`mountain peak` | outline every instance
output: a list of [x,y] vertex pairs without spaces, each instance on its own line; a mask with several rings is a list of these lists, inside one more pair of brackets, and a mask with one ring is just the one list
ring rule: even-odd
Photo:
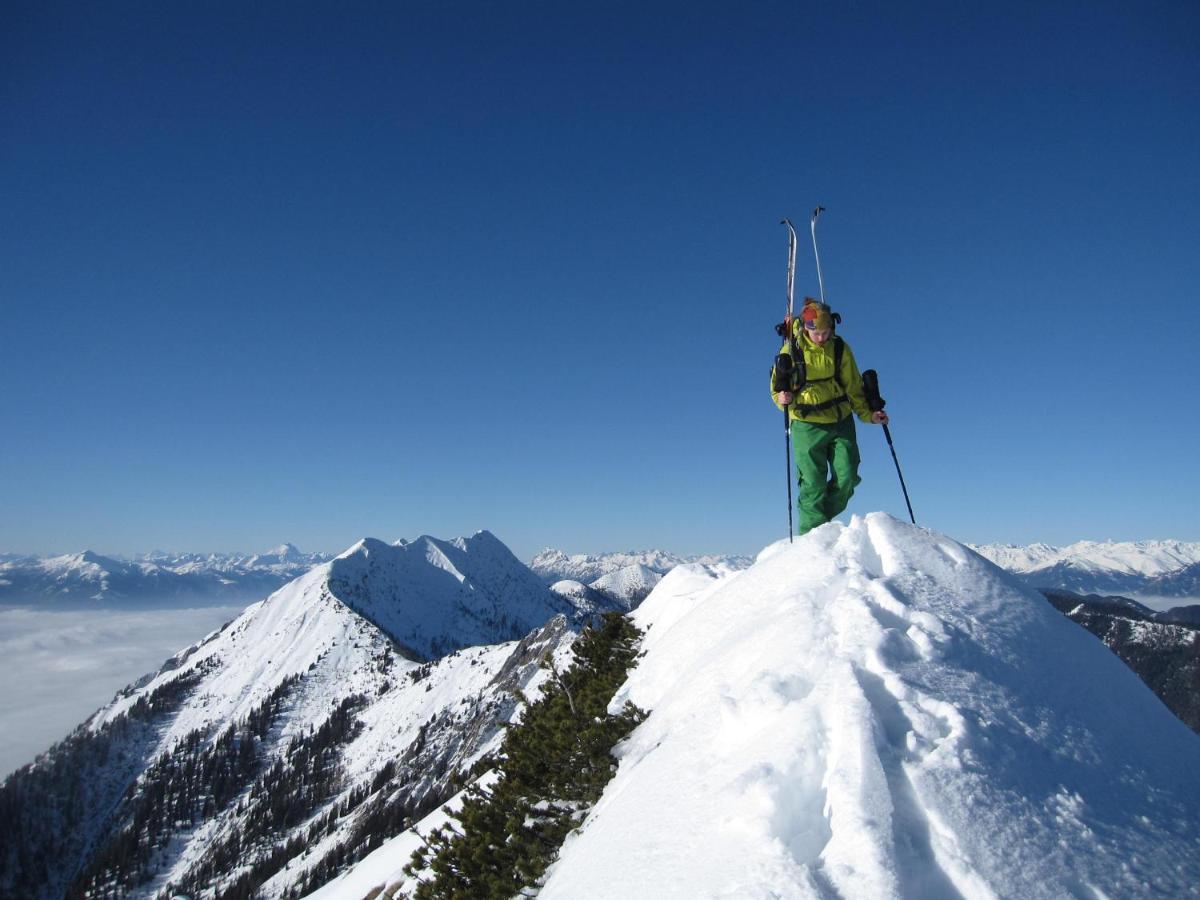
[[517,639],[556,614],[575,615],[575,608],[555,595],[490,532],[478,532],[470,538],[444,540],[427,535],[391,544],[369,537],[359,541],[329,564],[328,593],[388,633],[395,640],[420,657],[430,660],[462,647]]
[[405,547],[405,543],[401,542],[395,545],[389,545],[378,539],[369,537],[365,537],[360,539],[334,558],[334,562],[356,556],[367,556],[373,553],[380,553],[391,547]]
[[98,571],[111,571],[123,568],[123,564],[117,560],[107,557],[89,549],[79,552],[41,559],[38,564],[45,569],[64,572],[77,571],[81,570],[94,572]]

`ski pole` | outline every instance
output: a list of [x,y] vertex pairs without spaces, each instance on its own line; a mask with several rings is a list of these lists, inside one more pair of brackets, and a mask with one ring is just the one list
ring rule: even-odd
[[823,281],[815,231],[818,217],[826,208],[818,205],[814,210],[810,224],[811,228],[813,245],[819,284],[820,298],[823,305],[826,301],[824,292]]
[[792,453],[790,447],[790,419],[787,406],[783,409],[785,430],[785,472],[787,483],[788,523],[789,543],[793,543],[793,517],[792,478],[791,472],[792,466]]
[[[868,407],[874,412],[882,410],[886,404],[879,391],[877,372],[871,368],[862,373],[863,385]],[[895,465],[910,518],[913,524],[916,524],[911,504],[888,425],[884,423],[882,427]]]
[[[792,542],[793,534],[792,466],[792,455],[790,447],[790,424],[789,405],[783,405],[783,412],[785,431],[785,448],[786,452],[785,469],[787,484],[789,542]],[[775,393],[791,391],[794,385],[794,362],[789,354],[781,353],[776,356],[772,389]]]
[[[789,218],[785,218],[780,221],[789,228],[789,247],[787,277],[787,301],[785,318],[780,334],[790,343],[793,307],[795,266],[797,243],[797,234]],[[787,490],[789,543],[793,542],[792,456],[790,441],[790,418],[788,405],[783,406],[783,417],[785,429],[785,467]],[[794,370],[794,361],[791,356],[781,353],[776,357],[774,382],[772,386],[774,391],[790,391],[793,386]]]
[[900,483],[910,517],[911,522],[915,525],[916,523],[911,504],[893,442],[890,433],[888,425],[884,424],[883,429],[898,475]]

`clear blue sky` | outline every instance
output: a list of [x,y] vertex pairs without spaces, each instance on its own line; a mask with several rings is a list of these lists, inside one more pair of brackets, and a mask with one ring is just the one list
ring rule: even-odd
[[[488,527],[525,558],[547,544],[578,552],[655,546],[680,552],[753,552],[787,532],[783,432],[766,384],[784,302],[787,214],[803,224],[816,202],[828,207],[819,231],[827,292],[862,366],[878,368],[918,520],[964,541],[1200,538],[1196,343],[1200,330],[1200,8],[1194,3],[726,3],[7,3],[0,40],[0,550],[26,552],[262,549],[287,539],[306,549],[341,550],[359,537],[455,536]],[[850,509],[905,511],[881,429],[860,426],[865,480]],[[796,292],[817,292],[810,247],[802,243]]]

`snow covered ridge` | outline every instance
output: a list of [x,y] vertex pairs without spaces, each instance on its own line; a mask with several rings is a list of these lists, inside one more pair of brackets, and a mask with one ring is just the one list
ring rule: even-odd
[[1040,543],[1024,546],[995,544],[970,546],[981,555],[1017,575],[1033,587],[1066,590],[1082,593],[1117,593],[1140,598],[1200,598],[1200,543],[1171,540],[1150,540],[1134,542],[1103,542],[1081,541],[1062,548]]
[[1190,895],[1200,883],[1200,773],[1186,762],[1200,753],[1200,740],[1171,714],[1120,660],[1019,581],[952,540],[878,513],[821,527],[793,543],[770,546],[750,570],[719,577],[687,565],[672,571],[632,616],[646,632],[644,657],[612,704],[629,700],[652,712],[620,749],[620,769],[579,834],[567,841],[540,894],[541,898],[703,897],[1109,897]]
[[131,561],[102,556],[91,551],[54,557],[12,557],[0,562],[0,604],[47,603],[84,603],[93,605],[174,601],[227,603],[260,599],[317,565],[330,560],[327,554],[304,554],[289,543],[266,553],[250,555],[152,553]]

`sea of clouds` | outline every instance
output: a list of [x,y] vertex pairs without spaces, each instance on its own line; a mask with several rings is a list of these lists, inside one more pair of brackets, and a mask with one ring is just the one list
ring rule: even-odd
[[157,668],[167,659],[237,616],[244,606],[165,609],[44,610],[26,607],[0,609],[0,779],[5,777],[62,738],[124,687]]

